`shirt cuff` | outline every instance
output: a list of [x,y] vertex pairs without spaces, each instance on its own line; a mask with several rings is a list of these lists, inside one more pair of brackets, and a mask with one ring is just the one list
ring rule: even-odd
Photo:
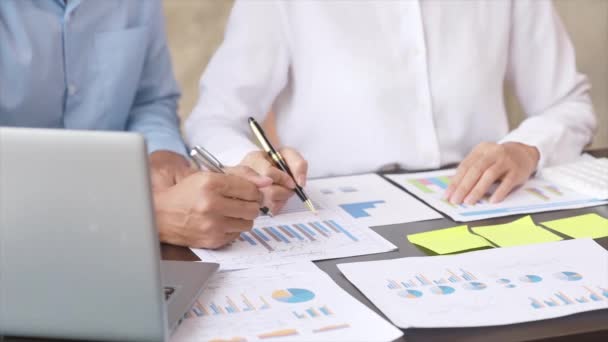
[[539,151],[539,159],[536,170],[540,170],[548,164],[548,156],[552,153],[556,142],[544,132],[532,130],[527,130],[522,127],[514,130],[498,142],[501,144],[511,142],[519,143],[534,147]]
[[148,154],[158,151],[170,151],[181,155],[187,159],[189,159],[187,151],[183,141],[179,138],[173,136],[161,135],[155,135],[151,136],[145,136],[147,145]]

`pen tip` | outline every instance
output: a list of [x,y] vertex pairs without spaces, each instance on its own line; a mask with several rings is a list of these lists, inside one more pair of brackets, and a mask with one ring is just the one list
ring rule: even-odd
[[313,202],[309,200],[311,199],[309,199],[305,201],[305,203],[312,213],[317,214],[317,210],[316,209],[312,203]]

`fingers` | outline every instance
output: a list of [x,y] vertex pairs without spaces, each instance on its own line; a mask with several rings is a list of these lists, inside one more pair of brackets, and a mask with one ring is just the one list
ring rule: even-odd
[[215,189],[219,189],[219,193],[225,197],[238,199],[246,201],[250,201],[258,203],[262,201],[262,196],[257,186],[253,183],[241,177],[230,175],[213,174],[208,181],[202,184],[202,191],[214,191]]
[[295,189],[296,185],[292,178],[286,173],[273,166],[260,172],[261,174],[272,179],[273,180],[273,184],[277,185],[282,186],[288,189]]
[[254,184],[259,188],[266,187],[272,185],[273,179],[269,177],[262,176],[255,171],[251,168],[247,166],[237,166],[235,167],[227,168],[223,169],[229,174],[241,177]]
[[207,214],[212,214],[219,215],[228,219],[239,219],[251,221],[258,217],[259,213],[260,205],[258,202],[252,202],[219,196],[210,200],[205,200],[196,208],[200,213]]
[[469,194],[473,188],[478,182],[487,169],[489,169],[495,162],[495,156],[484,156],[471,163],[470,167],[466,168],[465,174],[461,178],[460,182],[454,182],[455,189],[449,199],[452,204],[460,204]]
[[448,187],[444,196],[445,199],[450,199],[457,187],[460,183],[466,174],[469,168],[479,157],[481,153],[481,148],[477,147],[470,153],[465,158],[459,165],[456,173],[451,179],[450,185]]
[[488,192],[492,185],[502,177],[506,171],[502,166],[498,164],[494,164],[485,171],[468,195],[464,198],[464,203],[468,205],[472,205],[476,203]]
[[291,148],[286,147],[281,149],[280,152],[283,158],[288,165],[298,185],[302,186],[302,187],[306,185],[308,168],[308,162],[302,157],[300,153],[295,150]]
[[289,198],[295,194],[293,191],[284,187],[273,185],[273,186],[265,188],[261,190],[263,194],[263,205],[269,208],[272,213],[278,213],[285,204]]
[[259,151],[249,152],[240,164],[251,167],[261,175],[271,178],[273,182],[273,184],[283,186],[289,189],[295,189],[295,183],[289,175],[275,167],[268,157],[266,153]]
[[503,179],[498,187],[490,199],[490,203],[497,203],[502,201],[519,183],[516,178],[515,174],[510,174],[503,178]]

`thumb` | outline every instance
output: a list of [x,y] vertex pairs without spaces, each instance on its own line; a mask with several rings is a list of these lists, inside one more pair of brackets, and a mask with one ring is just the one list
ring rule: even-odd
[[251,168],[246,166],[237,166],[233,167],[225,168],[226,173],[233,175],[238,176],[247,180],[255,184],[258,188],[262,188],[267,187],[273,184],[273,180],[269,177],[259,175],[258,173]]

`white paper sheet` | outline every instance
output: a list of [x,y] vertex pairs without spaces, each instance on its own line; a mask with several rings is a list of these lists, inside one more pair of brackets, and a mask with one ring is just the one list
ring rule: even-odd
[[337,286],[326,274],[310,263],[303,263],[220,273],[213,278],[207,288],[171,338],[172,342],[195,341],[224,341],[237,342],[267,340],[298,341],[391,341],[400,337],[402,332],[350,296]]
[[490,193],[475,205],[454,205],[446,201],[443,197],[449,183],[449,178],[455,174],[455,169],[438,171],[386,176],[391,179],[435,208],[457,221],[465,222],[517,214],[541,212],[595,206],[607,203],[565,188],[539,178],[533,178],[514,191],[501,203],[492,204],[488,201]]
[[[326,208],[339,209],[360,223],[369,227],[412,222],[441,218],[441,214],[376,174],[366,174],[360,175],[309,180],[305,190],[308,196],[319,206]],[[305,210],[299,199],[294,196],[291,200],[285,211]]]
[[418,257],[369,262],[342,264],[338,266],[345,276],[367,296],[393,323],[402,328],[417,327],[467,327],[501,325],[553,318],[581,312],[608,308],[608,252],[591,239],[579,239],[516,247],[495,249],[450,256]]
[[239,239],[230,245],[218,250],[191,249],[203,261],[220,263],[221,269],[240,269],[256,266],[282,264],[300,261],[309,261],[378,253],[396,250],[395,246],[367,227],[356,222],[347,216],[336,210],[322,209],[316,215],[307,211],[278,215],[272,218],[264,216],[257,219],[251,232],[242,233]]

